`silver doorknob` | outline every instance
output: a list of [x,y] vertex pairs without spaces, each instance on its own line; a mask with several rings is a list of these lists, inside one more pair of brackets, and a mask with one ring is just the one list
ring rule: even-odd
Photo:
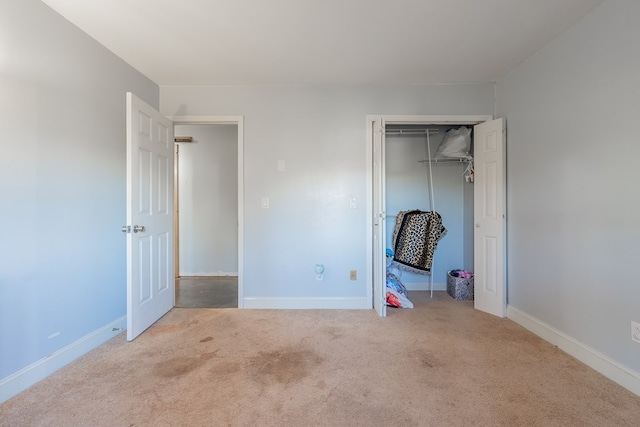
[[144,232],[146,227],[138,225],[134,225],[133,228],[133,232],[135,233],[140,232]]

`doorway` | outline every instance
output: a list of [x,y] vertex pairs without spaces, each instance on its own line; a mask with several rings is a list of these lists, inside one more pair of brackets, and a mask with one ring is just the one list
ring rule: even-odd
[[[399,129],[403,127],[431,127],[443,129],[465,125],[471,126],[483,124],[475,127],[481,150],[475,149],[476,157],[479,153],[481,170],[480,179],[470,190],[473,195],[473,220],[469,221],[473,230],[473,264],[482,277],[476,276],[476,308],[503,317],[506,300],[506,287],[504,281],[504,240],[506,229],[504,211],[505,154],[503,123],[501,119],[491,121],[492,116],[367,116],[367,153],[371,167],[368,176],[369,205],[371,209],[368,216],[369,248],[368,271],[371,271],[371,294],[373,305],[380,316],[386,316],[386,262],[385,255],[389,237],[388,228],[389,220],[393,220],[394,212],[387,212],[388,207],[386,172],[387,165],[386,152],[386,127]],[[498,156],[486,161],[486,153],[497,151]],[[490,222],[485,221],[486,211],[494,216],[496,221]],[[487,230],[498,233],[490,236],[484,234]],[[433,276],[429,276],[431,290],[433,285]],[[485,308],[487,299],[490,303],[489,310]],[[492,209],[486,209],[488,200]],[[433,152],[438,147],[431,147]]]
[[243,185],[242,160],[242,117],[172,117],[176,137],[175,178],[175,279],[176,307],[222,308],[237,307],[242,308],[242,191]]

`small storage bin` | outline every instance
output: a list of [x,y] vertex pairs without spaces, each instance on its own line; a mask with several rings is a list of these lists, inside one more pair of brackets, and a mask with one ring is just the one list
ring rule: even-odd
[[457,277],[455,269],[448,272],[447,279],[447,293],[455,299],[460,300],[474,300],[474,281],[473,277],[467,278]]

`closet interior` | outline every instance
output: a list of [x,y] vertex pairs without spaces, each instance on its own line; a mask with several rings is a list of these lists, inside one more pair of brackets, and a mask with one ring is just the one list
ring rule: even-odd
[[[438,150],[447,132],[452,129],[459,130],[463,125],[386,125],[385,132],[385,148],[384,152],[385,180],[386,247],[393,250],[393,234],[399,212],[412,210],[435,211],[439,213],[446,231],[439,241],[433,253],[433,261],[430,274],[418,274],[403,270],[400,279],[407,290],[446,290],[447,275],[448,271],[458,269],[473,271],[473,205],[474,201],[472,168],[473,164],[471,156],[473,152],[472,137],[467,158],[443,158]],[[469,132],[473,129],[473,125],[467,125]]]

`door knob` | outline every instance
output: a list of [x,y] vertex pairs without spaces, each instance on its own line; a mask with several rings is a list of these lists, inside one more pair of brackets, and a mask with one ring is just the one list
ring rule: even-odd
[[133,228],[133,232],[135,233],[140,232],[144,232],[146,227],[138,225],[134,225]]

